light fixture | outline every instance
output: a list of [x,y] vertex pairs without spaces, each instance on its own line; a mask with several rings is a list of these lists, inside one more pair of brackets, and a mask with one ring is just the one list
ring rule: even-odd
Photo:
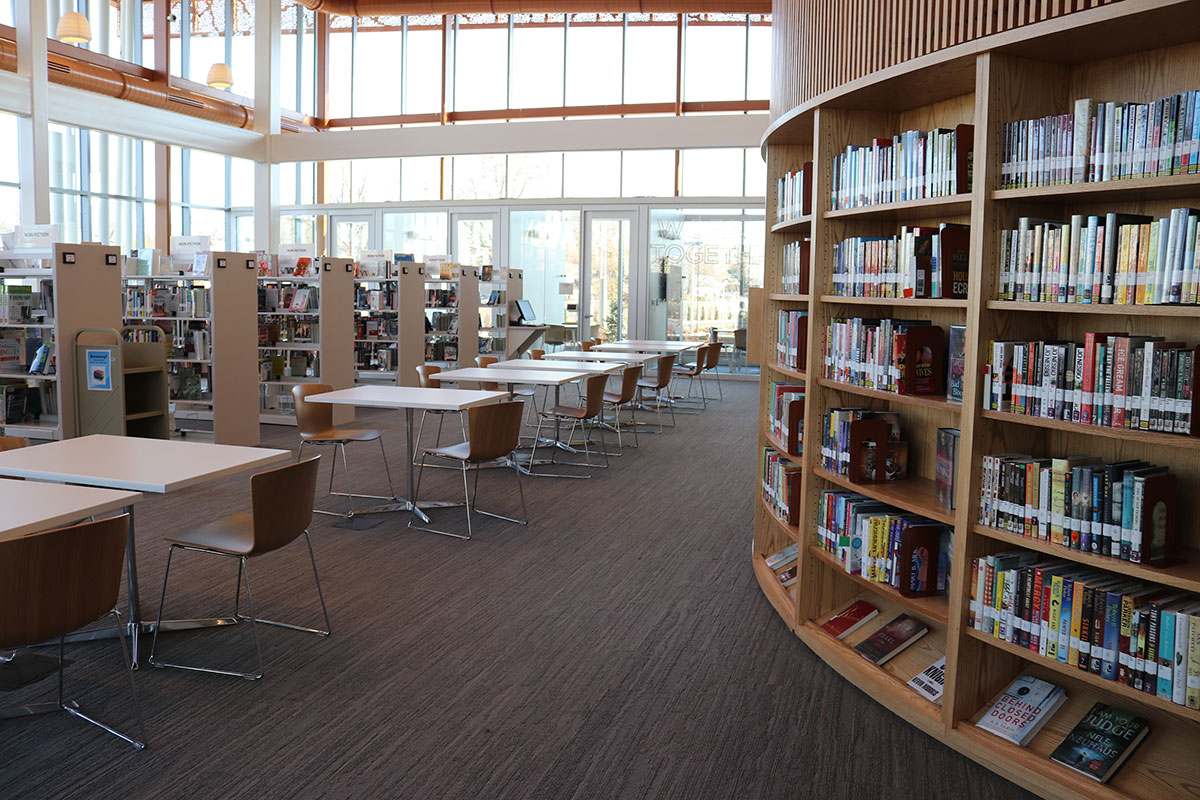
[[233,84],[233,78],[231,68],[226,64],[222,62],[215,62],[210,68],[208,72],[206,81],[209,86],[219,89],[229,89]]
[[61,16],[57,24],[56,33],[56,38],[64,42],[75,44],[82,44],[90,42],[92,38],[89,21],[83,14],[75,11],[68,11]]

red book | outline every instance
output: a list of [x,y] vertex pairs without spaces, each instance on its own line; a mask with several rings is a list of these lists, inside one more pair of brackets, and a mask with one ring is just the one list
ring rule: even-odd
[[856,600],[821,626],[823,630],[838,639],[843,639],[879,614],[878,609],[863,600]]

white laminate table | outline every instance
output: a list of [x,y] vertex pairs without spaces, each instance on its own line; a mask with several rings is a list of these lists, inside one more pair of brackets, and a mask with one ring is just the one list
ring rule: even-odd
[[651,361],[656,361],[662,357],[659,353],[613,353],[599,352],[594,349],[589,351],[577,350],[564,350],[545,354],[544,360],[563,361],[580,361],[636,363],[644,364]]
[[[412,499],[415,493],[414,480],[414,462],[413,412],[418,409],[425,410],[459,411],[508,397],[505,392],[394,386],[360,386],[350,389],[345,389],[308,396],[305,401],[311,402],[388,409],[403,409],[406,413],[407,451],[407,498],[396,498],[396,503],[378,507],[357,513],[376,513],[388,511],[409,511],[424,523],[429,523],[430,519]],[[459,504],[439,501],[422,501],[421,505],[428,507],[441,507]]]
[[482,382],[503,383],[508,385],[521,384],[533,384],[560,387],[565,384],[589,377],[593,373],[575,369],[570,362],[555,365],[558,369],[540,369],[524,370],[512,368],[497,371],[491,368],[466,368],[441,372],[436,375],[437,381],[460,382]]
[[[237,473],[289,460],[293,454],[287,450],[105,435],[92,435],[0,452],[0,476],[22,477],[27,479],[140,492],[164,494]],[[153,623],[143,622],[137,580],[135,532],[132,504],[123,507],[130,515],[127,551],[127,572],[130,611],[129,623],[131,634],[153,631]],[[173,630],[231,623],[229,619],[164,621],[162,630]],[[131,635],[132,663],[138,664],[139,643],[137,635]],[[76,638],[101,638],[109,634],[106,630],[82,635]]]
[[609,353],[638,353],[679,354],[699,347],[700,343],[680,342],[617,342],[594,345],[592,350]]
[[523,359],[514,359],[498,362],[489,365],[486,369],[518,370],[571,371],[592,374],[614,374],[622,371],[626,367],[624,363],[572,361],[565,363],[552,361]]

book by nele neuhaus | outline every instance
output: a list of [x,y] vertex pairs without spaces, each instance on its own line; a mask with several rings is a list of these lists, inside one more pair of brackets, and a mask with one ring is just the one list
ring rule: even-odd
[[1067,699],[1063,688],[1028,675],[1021,675],[1014,681],[975,725],[1020,746],[1026,746]]
[[1131,713],[1097,702],[1077,725],[1069,732],[1064,740],[1050,755],[1051,760],[1100,782],[1107,782],[1150,732],[1147,721]]
[[876,665],[882,665],[928,632],[928,627],[918,619],[901,614],[854,647],[856,651]]

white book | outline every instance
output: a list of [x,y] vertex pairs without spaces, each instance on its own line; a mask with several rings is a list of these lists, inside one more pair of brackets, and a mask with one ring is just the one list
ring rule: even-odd
[[1066,695],[1062,688],[1028,675],[1022,675],[1017,678],[975,725],[1020,746],[1028,744],[1066,700]]

